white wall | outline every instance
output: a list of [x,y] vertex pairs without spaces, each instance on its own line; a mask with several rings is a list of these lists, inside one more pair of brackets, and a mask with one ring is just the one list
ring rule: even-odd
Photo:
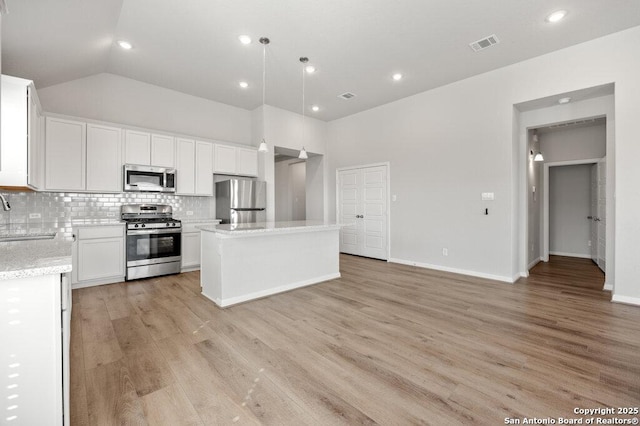
[[112,74],[103,73],[36,90],[44,111],[147,128],[248,145],[252,145],[251,134],[251,112],[243,109],[174,91]]
[[541,258],[542,248],[542,240],[541,229],[543,192],[542,177],[542,170],[543,162],[534,162],[534,154],[540,150],[540,138],[537,143],[533,139],[533,131],[528,133],[528,147],[529,152],[527,160],[527,179],[528,223],[528,247],[527,268],[529,269],[535,265]]
[[[310,117],[305,117],[305,127],[302,126],[302,115],[267,105],[262,112],[262,106],[253,111],[253,119],[255,128],[260,130],[264,127],[264,134],[269,145],[269,153],[261,154],[259,167],[260,177],[267,182],[267,220],[275,220],[275,166],[273,152],[275,146],[296,150],[300,150],[304,146],[309,153],[325,154],[326,150],[327,130],[327,123]],[[307,207],[308,218],[317,218],[317,204],[321,203],[324,211],[326,194],[325,189],[324,172],[327,166],[323,155],[315,157],[311,157],[308,161],[313,164],[312,185],[307,187],[307,200],[312,199],[314,200],[311,212]],[[258,145],[262,135],[258,134],[253,137],[254,145]],[[322,182],[322,186],[317,184],[318,180]],[[264,114],[264,125],[261,121]]]
[[541,149],[544,155],[545,162],[554,162],[596,158],[603,158],[606,154],[606,124],[592,126],[553,130],[539,135]]
[[585,165],[558,166],[549,168],[549,225],[550,235],[549,248],[551,254],[589,258],[591,254],[589,245],[591,221],[586,218],[591,214],[591,164]]
[[[637,141],[637,118],[640,114],[640,58],[636,51],[640,41],[640,26],[631,29],[525,61],[413,96],[329,123],[328,153],[332,172],[337,167],[385,161],[391,161],[391,193],[398,197],[391,207],[391,257],[448,267],[474,274],[512,280],[526,268],[525,233],[518,232],[526,222],[526,204],[518,199],[525,196],[526,139],[516,138],[514,105],[580,89],[615,83],[615,129],[616,196],[615,275],[614,299],[640,302],[640,264],[636,258],[636,241],[640,239],[640,224],[636,213],[640,208],[640,193],[636,187],[640,179],[640,169],[636,164],[640,154],[640,145]],[[480,192],[494,192],[496,197],[488,216],[482,214]],[[330,210],[335,218],[335,175],[329,172]],[[442,247],[449,247],[449,257],[442,256]]]
[[275,221],[305,220],[306,216],[306,162],[296,159],[275,162]]

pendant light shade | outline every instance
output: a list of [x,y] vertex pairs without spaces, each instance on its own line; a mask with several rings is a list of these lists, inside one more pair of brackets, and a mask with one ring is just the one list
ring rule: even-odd
[[534,159],[535,162],[540,162],[544,161],[544,158],[541,152],[539,152],[535,154]]
[[301,159],[308,159],[308,156],[306,151],[304,147],[300,150],[298,158]]
[[540,150],[540,142],[538,137],[537,130],[534,129],[532,139],[535,145],[534,149],[537,148],[537,150],[536,151],[532,151],[532,153],[535,152],[534,159],[533,157],[534,162],[543,162],[544,158]]
[[265,37],[260,37],[259,41],[263,46],[263,70],[262,93],[262,131],[263,135],[262,140],[259,146],[258,151],[264,153],[268,152],[268,147],[265,138],[265,128],[266,124],[265,119],[266,95],[266,47],[270,42],[269,38]]

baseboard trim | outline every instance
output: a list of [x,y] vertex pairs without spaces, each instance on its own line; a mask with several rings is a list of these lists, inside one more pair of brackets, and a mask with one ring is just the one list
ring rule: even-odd
[[330,274],[306,280],[304,280],[288,284],[266,290],[259,291],[240,296],[228,298],[214,298],[207,295],[203,292],[203,295],[221,307],[227,307],[249,301],[262,298],[281,293],[312,285],[331,280],[340,278],[342,274],[338,273]]
[[510,283],[514,283],[520,276],[520,274],[515,275],[514,277],[510,277],[484,273],[473,271],[437,265],[395,258],[390,258],[388,262],[418,267],[440,271],[453,273],[487,279]]
[[72,283],[71,289],[77,289],[90,287],[103,285],[117,283],[126,281],[124,276],[118,277],[112,277],[101,279],[90,280],[81,282]]
[[613,291],[613,284],[605,282],[603,289],[603,290],[608,291]]
[[637,306],[640,306],[640,298],[636,297],[625,296],[619,295],[614,294],[612,297],[612,302],[620,303],[625,304]]
[[[535,266],[542,261],[543,261],[543,257],[538,257],[540,258],[535,259],[528,265],[528,269],[529,270]],[[527,270],[527,275],[528,277],[528,272]]]
[[587,259],[591,259],[591,255],[589,254],[565,253],[567,252],[551,252],[550,250],[549,254],[552,255],[562,256],[569,257],[582,258]]

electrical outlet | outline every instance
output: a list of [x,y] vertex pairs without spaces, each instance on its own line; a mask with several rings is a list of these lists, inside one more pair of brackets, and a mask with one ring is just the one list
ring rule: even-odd
[[191,216],[193,215],[193,211],[187,211],[186,214],[187,216]]
[[392,195],[392,200],[393,202],[397,201],[397,195],[395,194]]
[[588,242],[588,247],[591,247],[592,245],[592,243],[590,239]]
[[113,217],[115,216],[115,212],[107,212],[107,217]]
[[447,248],[443,248],[442,251],[442,255],[444,256],[448,256],[448,250]]
[[29,215],[29,219],[37,219],[41,218],[41,214],[39,213],[30,213]]

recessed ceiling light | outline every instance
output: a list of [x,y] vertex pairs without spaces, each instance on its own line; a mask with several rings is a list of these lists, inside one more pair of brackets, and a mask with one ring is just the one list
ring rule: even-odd
[[398,81],[402,79],[403,77],[404,76],[400,73],[396,73],[394,74],[393,74],[392,78],[394,79],[392,80]]
[[316,70],[315,66],[309,65],[305,67],[306,72],[310,74],[315,72]]
[[245,45],[246,45],[250,44],[252,40],[251,39],[248,35],[241,35],[238,37],[240,42]]
[[550,23],[555,23],[560,21],[566,16],[567,12],[566,10],[559,10],[554,12],[547,16],[546,21]]
[[246,88],[250,85],[245,81],[240,81],[239,84],[240,87],[242,88]]
[[320,106],[314,105],[312,107],[312,111],[317,112],[318,112],[320,108],[318,107]]
[[120,47],[126,50],[129,50],[133,48],[132,44],[124,40],[121,40],[117,42]]
[[559,104],[566,104],[570,102],[571,100],[571,98],[569,97],[563,97],[565,98],[560,98],[558,101]]

